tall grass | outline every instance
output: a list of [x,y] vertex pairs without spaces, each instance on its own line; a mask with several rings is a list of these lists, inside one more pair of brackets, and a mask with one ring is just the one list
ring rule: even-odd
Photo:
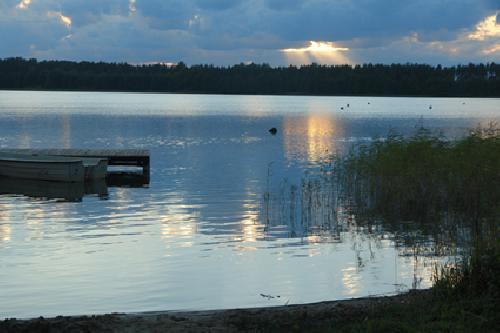
[[378,141],[368,146],[359,147],[338,164],[338,173],[348,193],[354,200],[358,209],[366,209],[387,217],[424,219],[446,211],[465,215],[477,219],[492,217],[499,214],[500,192],[500,134],[493,125],[489,130],[475,131],[465,138],[455,141],[449,141],[422,128],[414,136],[407,138],[393,133],[385,140]]
[[494,123],[487,128],[473,130],[467,137],[454,141],[450,141],[423,128],[419,129],[415,135],[409,138],[393,133],[385,140],[378,141],[368,146],[358,147],[337,164],[337,176],[345,191],[345,195],[354,201],[357,213],[400,222],[406,220],[426,222],[439,222],[446,227],[435,229],[442,233],[459,225],[470,230],[471,251],[457,262],[436,272],[436,290],[447,293],[480,295],[485,294],[499,296],[500,284],[500,249],[498,237],[498,228],[500,221],[500,131]]

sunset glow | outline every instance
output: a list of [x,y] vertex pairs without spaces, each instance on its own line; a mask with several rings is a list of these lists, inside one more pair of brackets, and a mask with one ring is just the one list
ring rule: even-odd
[[500,37],[500,24],[497,23],[497,16],[500,12],[498,12],[493,15],[487,17],[476,25],[475,30],[468,35],[469,39],[474,40],[483,41],[490,37]]
[[59,19],[59,21],[67,27],[69,28],[71,26],[72,22],[72,21],[71,17],[63,15],[62,12],[58,11],[49,11],[47,14],[47,16],[51,17],[55,17]]
[[336,47],[333,42],[310,41],[308,47],[300,48],[293,48],[283,49],[282,51],[286,53],[301,53],[305,52],[318,53],[327,53],[339,51],[348,51],[349,49],[350,48]]
[[491,47],[483,50],[483,53],[487,55],[496,53],[500,53],[500,44],[496,44]]
[[349,48],[336,46],[333,42],[313,41],[309,41],[309,45],[307,47],[299,48],[289,48],[281,50],[285,55],[289,63],[294,64],[305,64],[313,62],[317,62],[325,64],[347,64],[351,62],[344,53],[350,50]]
[[16,8],[21,9],[27,9],[31,3],[31,0],[23,0],[19,2],[16,6]]

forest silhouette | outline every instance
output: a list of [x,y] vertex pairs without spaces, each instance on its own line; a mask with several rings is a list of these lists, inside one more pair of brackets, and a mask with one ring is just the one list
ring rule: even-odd
[[299,66],[273,67],[268,64],[239,64],[231,66],[197,65],[188,66],[182,62],[175,65],[159,64],[137,65],[121,63],[56,61],[41,61],[17,57],[0,59],[0,89],[15,90],[133,91],[140,92],[204,93],[217,94],[326,95],[392,96],[481,97],[500,97],[500,65],[494,63],[461,65],[446,67],[440,65],[434,66],[426,64],[399,64],[325,65],[314,64]]

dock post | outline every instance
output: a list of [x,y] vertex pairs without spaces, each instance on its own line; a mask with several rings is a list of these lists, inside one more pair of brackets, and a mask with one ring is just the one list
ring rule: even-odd
[[149,183],[150,175],[150,162],[149,158],[144,158],[146,159],[142,159],[141,164],[143,171],[143,175],[148,181]]

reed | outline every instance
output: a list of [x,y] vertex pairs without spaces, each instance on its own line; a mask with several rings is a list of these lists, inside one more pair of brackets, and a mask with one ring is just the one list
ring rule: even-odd
[[[433,225],[435,240],[454,233],[453,239],[457,239],[457,233],[466,233],[469,245],[454,262],[447,266],[436,269],[436,282],[433,290],[441,294],[454,295],[485,295],[498,297],[500,288],[498,277],[500,273],[500,243],[498,239],[498,228],[500,221],[500,131],[496,124],[491,124],[486,128],[478,128],[462,139],[450,141],[421,127],[412,137],[405,138],[399,134],[391,133],[386,140],[380,140],[369,146],[356,147],[343,159],[337,162],[336,174],[344,190],[344,196],[353,200],[356,213],[369,217],[378,217],[383,220],[398,223],[409,220],[416,222],[420,225]],[[450,247],[450,239],[441,243]]]
[[[402,296],[402,300],[365,308],[364,314],[356,314],[356,320],[330,317],[331,323],[317,331],[346,332],[390,332],[394,331],[433,332],[475,331],[496,332],[500,317],[498,313],[500,294],[500,243],[497,236],[500,219],[500,130],[494,123],[485,128],[477,128],[464,138],[451,140],[420,127],[413,136],[405,137],[396,133],[390,133],[387,138],[368,145],[355,147],[344,157],[336,158],[316,172],[306,174],[297,186],[284,180],[276,191],[268,189],[264,196],[267,227],[288,226],[290,238],[326,234],[339,238],[342,230],[357,228],[364,230],[376,240],[389,232],[394,235],[395,245],[402,255],[449,257],[449,264],[436,263],[434,287],[430,290]],[[414,280],[413,288],[418,288],[418,280]]]
[[353,199],[358,210],[363,210],[382,215],[387,218],[407,218],[423,220],[447,212],[463,215],[478,221],[499,215],[500,191],[500,133],[495,124],[491,124],[489,128],[473,131],[467,137],[454,141],[450,141],[423,128],[419,129],[414,136],[407,138],[393,132],[384,140],[380,140],[368,146],[357,147],[337,164],[337,174],[348,196]]

